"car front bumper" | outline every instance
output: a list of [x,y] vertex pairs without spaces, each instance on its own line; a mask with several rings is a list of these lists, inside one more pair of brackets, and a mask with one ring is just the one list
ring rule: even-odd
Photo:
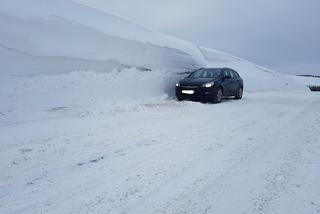
[[[175,90],[177,99],[180,100],[185,100],[183,99],[198,101],[208,101],[213,100],[217,92],[217,90],[218,88],[214,86],[209,88],[207,88],[199,86],[188,87],[184,86],[177,86]],[[189,93],[192,91],[194,93]]]

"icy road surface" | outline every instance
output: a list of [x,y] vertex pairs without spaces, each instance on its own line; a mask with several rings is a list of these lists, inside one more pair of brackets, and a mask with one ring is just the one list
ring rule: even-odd
[[89,108],[80,112],[70,106],[53,106],[45,111],[26,112],[27,116],[9,117],[14,112],[0,112],[0,213],[138,213],[222,213],[226,214],[243,213],[320,213],[320,94],[305,92],[257,92],[246,94],[242,101],[229,100],[217,105],[165,100],[111,111],[93,111]]

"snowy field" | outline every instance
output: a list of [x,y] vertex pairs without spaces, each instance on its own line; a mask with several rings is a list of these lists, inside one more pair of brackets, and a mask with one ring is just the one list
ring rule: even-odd
[[[1,76],[3,83],[0,87],[1,110],[0,115],[0,213],[231,213],[319,213],[320,208],[320,143],[319,139],[320,127],[320,95],[306,91],[258,92],[247,92],[241,101],[229,99],[218,105],[187,102],[178,102],[155,89],[162,88],[161,82],[156,74],[137,75],[137,71],[131,70],[126,73],[99,74],[92,72],[75,72],[68,75],[47,75],[28,77],[15,77]],[[108,92],[115,88],[119,89],[124,76],[129,79],[137,76],[135,85],[150,83],[141,88],[137,87],[135,92],[130,92],[126,87],[111,96]],[[113,79],[114,85],[109,85],[108,78]],[[143,99],[135,94],[144,92]]]

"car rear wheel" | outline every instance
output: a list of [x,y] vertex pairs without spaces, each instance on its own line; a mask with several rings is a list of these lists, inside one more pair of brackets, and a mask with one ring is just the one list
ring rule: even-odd
[[244,88],[240,87],[235,97],[235,99],[239,100],[242,99],[243,93],[243,89]]
[[214,99],[214,103],[221,103],[222,102],[223,92],[221,88],[219,88],[215,95]]

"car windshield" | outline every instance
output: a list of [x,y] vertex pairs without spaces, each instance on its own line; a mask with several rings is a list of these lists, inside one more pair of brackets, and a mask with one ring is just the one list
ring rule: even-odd
[[222,69],[200,69],[196,71],[195,71],[189,75],[189,78],[210,78],[214,79],[218,78],[219,74],[220,76],[221,70]]

